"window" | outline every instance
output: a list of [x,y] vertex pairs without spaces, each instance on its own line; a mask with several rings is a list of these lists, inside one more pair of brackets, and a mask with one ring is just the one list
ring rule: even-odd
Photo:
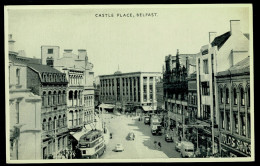
[[202,95],[210,95],[209,82],[203,82],[201,83],[202,87]]
[[223,95],[223,89],[221,87],[220,92],[220,101],[223,105],[224,102]]
[[240,89],[240,93],[241,105],[244,106],[245,104],[244,95],[244,91],[242,87]]
[[225,125],[224,112],[221,112],[221,121],[222,121],[221,125],[222,129],[225,129]]
[[210,119],[210,106],[208,105],[203,105],[203,119],[206,120]]
[[226,130],[228,130],[230,131],[231,126],[230,123],[230,116],[228,111],[226,114],[227,121],[226,124],[227,129],[226,127]]
[[82,154],[86,154],[86,150],[82,150]]
[[16,102],[15,106],[16,110],[15,115],[16,113],[16,124],[19,124],[19,102]]
[[208,70],[208,59],[204,60],[203,61],[203,66],[204,74],[208,74],[209,73]]
[[241,116],[241,134],[242,136],[246,136],[246,121],[245,116],[243,113]]
[[230,89],[226,88],[226,104],[229,104],[229,90]]
[[234,125],[235,129],[234,127],[235,133],[239,134],[237,133],[239,133],[238,122],[238,115],[236,114],[234,114]]
[[49,91],[48,96],[48,102],[47,102],[50,107],[51,103],[51,91]]
[[235,87],[233,91],[234,99],[234,105],[237,105],[237,94],[236,89]]
[[16,85],[19,85],[20,83],[20,69],[16,69]]
[[53,54],[53,49],[48,49],[48,54]]

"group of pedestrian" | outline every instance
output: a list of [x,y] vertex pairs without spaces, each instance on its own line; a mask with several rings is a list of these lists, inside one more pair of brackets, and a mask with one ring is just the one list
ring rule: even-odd
[[160,142],[158,141],[159,142],[155,141],[154,142],[154,148],[162,149],[161,148],[162,146]]

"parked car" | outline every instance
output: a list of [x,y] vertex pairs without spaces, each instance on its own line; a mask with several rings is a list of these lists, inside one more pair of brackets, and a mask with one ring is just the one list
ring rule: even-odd
[[118,112],[116,112],[115,115],[119,116],[122,115]]
[[135,138],[135,134],[132,132],[128,133],[128,137],[127,135],[128,140],[134,140]]
[[179,152],[181,148],[181,142],[180,141],[176,141],[176,143],[175,147],[176,151],[178,151]]
[[173,142],[173,138],[171,134],[170,133],[166,133],[165,136],[165,141],[168,142]]
[[124,151],[124,148],[122,144],[121,143],[117,143],[119,144],[116,144],[115,149],[116,152],[121,151],[121,152]]

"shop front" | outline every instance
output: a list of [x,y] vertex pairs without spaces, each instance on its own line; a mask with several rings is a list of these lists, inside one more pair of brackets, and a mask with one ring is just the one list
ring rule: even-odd
[[220,136],[221,142],[221,157],[250,157],[251,155],[251,144],[250,139],[240,138],[240,136],[236,136],[229,134],[223,133],[222,132]]

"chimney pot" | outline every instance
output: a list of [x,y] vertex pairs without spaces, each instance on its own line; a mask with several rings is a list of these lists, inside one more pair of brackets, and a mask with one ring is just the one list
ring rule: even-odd
[[12,34],[9,34],[8,37],[9,38],[8,43],[9,47],[9,51],[15,51],[14,45],[15,41],[15,40],[12,39]]

